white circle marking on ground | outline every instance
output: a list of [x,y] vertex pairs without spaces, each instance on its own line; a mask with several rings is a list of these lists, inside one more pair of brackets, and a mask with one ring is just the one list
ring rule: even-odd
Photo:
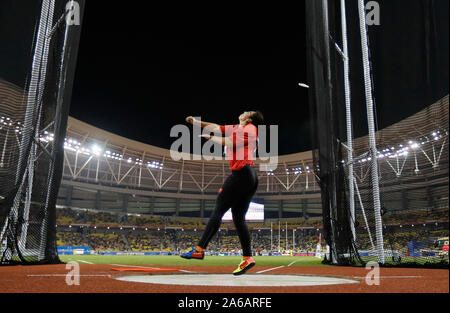
[[302,275],[262,275],[254,274],[238,276],[234,276],[230,274],[176,274],[174,275],[135,275],[116,277],[115,279],[123,281],[145,283],[153,284],[176,285],[205,286],[222,286],[245,287],[251,286],[256,287],[305,286],[313,286],[360,283],[356,280],[324,276]]

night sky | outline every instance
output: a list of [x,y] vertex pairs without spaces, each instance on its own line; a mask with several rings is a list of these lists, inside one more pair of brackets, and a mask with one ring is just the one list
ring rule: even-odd
[[257,8],[241,11],[239,7],[214,7],[207,13],[201,8],[161,8],[142,5],[121,7],[99,5],[98,1],[88,1],[86,5],[70,115],[93,125],[129,138],[168,149],[176,138],[170,138],[170,130],[173,125],[185,123],[185,116],[201,116],[203,120],[223,124],[237,124],[239,115],[245,110],[260,110],[264,114],[267,125],[279,125],[279,154],[293,153],[310,149],[309,116],[307,90],[297,85],[306,80],[304,7],[298,7],[293,11],[287,7],[284,15],[277,15],[268,8],[262,14]]
[[[220,124],[236,124],[242,111],[259,110],[263,112],[267,125],[279,125],[279,155],[311,150],[311,127],[307,89],[298,86],[299,81],[308,83],[306,51],[307,46],[304,1],[293,6],[253,3],[215,3],[209,6],[199,3],[182,6],[178,3],[167,2],[162,3],[132,1],[118,4],[100,1],[86,1],[70,111],[70,115],[95,126],[128,138],[168,149],[177,138],[170,138],[170,129],[176,124],[185,124],[186,115],[201,116],[203,120]],[[369,27],[374,91],[378,129],[384,128],[417,112],[448,94],[449,44],[448,40],[449,0],[428,1],[410,0],[406,6],[404,0],[381,0],[381,25]],[[23,88],[30,77],[33,32],[40,8],[38,1],[22,0],[5,0],[1,3],[0,18],[0,77]],[[358,15],[355,1],[348,1],[347,16],[350,54],[352,94],[352,111],[355,137],[366,135],[367,130]]]

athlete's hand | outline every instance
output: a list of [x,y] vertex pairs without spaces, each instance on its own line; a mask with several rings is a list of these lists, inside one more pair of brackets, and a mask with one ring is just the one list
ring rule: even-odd
[[194,117],[190,116],[189,116],[186,118],[186,122],[192,124],[194,123],[195,119]]
[[199,137],[206,138],[204,139],[209,140],[213,137],[211,135],[203,134],[204,135],[199,135]]

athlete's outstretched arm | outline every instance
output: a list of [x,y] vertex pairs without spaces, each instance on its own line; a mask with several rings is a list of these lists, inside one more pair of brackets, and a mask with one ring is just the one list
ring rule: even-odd
[[232,146],[233,144],[232,140],[228,137],[222,137],[207,135],[202,135],[199,137],[202,137],[206,139],[206,140],[210,140],[218,144],[225,146]]
[[186,119],[186,122],[191,124],[195,126],[198,126],[202,128],[205,128],[207,131],[215,133],[221,133],[221,129],[219,125],[218,124],[202,121],[197,120],[193,117],[192,116],[188,116]]

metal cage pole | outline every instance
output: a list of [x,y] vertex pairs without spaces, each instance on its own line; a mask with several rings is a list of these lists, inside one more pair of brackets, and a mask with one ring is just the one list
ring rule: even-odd
[[270,247],[271,253],[273,250],[273,222],[271,222],[271,226],[270,237],[271,242]]
[[286,247],[286,250],[288,250],[288,234],[287,221],[286,224],[286,236],[285,234],[286,240],[286,245],[285,243]]
[[[27,237],[29,212],[32,193],[36,146],[34,140],[37,138],[39,126],[40,113],[39,108],[42,99],[47,70],[47,64],[49,49],[49,40],[47,36],[51,27],[53,16],[54,0],[44,0],[42,4],[41,12],[38,29],[36,37],[36,44],[33,56],[31,79],[28,91],[27,106],[24,121],[22,140],[19,153],[19,164],[17,168],[16,179],[16,184],[21,180],[19,187],[14,199],[10,215],[9,223],[16,223],[19,218],[19,207],[22,201],[24,202],[23,217],[24,222],[21,228],[21,234],[16,246],[20,258],[25,255],[34,254],[32,250],[29,254],[26,250],[26,243]],[[22,193],[27,180],[25,200],[23,199]],[[23,173],[21,164],[28,158]],[[36,118],[36,125],[32,126]]]
[[[323,36],[324,40],[325,54],[327,70],[328,98],[331,103],[332,95],[332,83],[331,85],[332,78],[330,60],[330,45],[329,41],[330,35],[329,31],[328,4],[328,0],[322,0],[322,7],[323,11],[322,22],[324,26],[324,31]],[[336,245],[336,240],[337,230],[335,224],[337,220],[336,212],[337,200],[336,190],[331,191],[329,207],[330,215],[331,251],[331,260],[333,264],[338,264],[338,255]],[[334,175],[330,175],[332,180],[335,186],[335,179]],[[333,150],[333,163],[334,161],[334,152]]]
[[358,0],[358,7],[360,23],[361,43],[364,74],[365,90],[369,136],[369,146],[371,158],[371,173],[372,177],[374,209],[378,258],[378,263],[385,264],[383,239],[381,213],[381,207],[379,185],[377,154],[375,132],[374,113],[372,89],[372,82],[370,68],[368,38],[366,26],[366,16],[364,0]]
[[[84,7],[84,0],[71,1],[66,4],[64,15],[65,20],[64,39],[60,58],[59,73],[58,90],[57,94],[54,127],[55,137],[51,153],[52,157],[48,175],[48,186],[44,210],[44,217],[41,227],[41,242],[38,260],[41,261],[50,257],[53,259],[57,258],[56,247],[48,243],[47,236],[54,236],[54,231],[49,231],[47,227],[53,228],[56,219],[54,210],[56,203],[56,195],[59,189],[63,167],[64,143],[64,139],[67,127],[67,118],[69,111],[75,69],[80,35],[80,27],[75,27],[81,25],[81,18]],[[79,11],[80,19],[80,24],[71,24],[68,19],[71,10],[69,8],[74,9],[76,6]],[[62,26],[58,23],[55,28]]]
[[355,206],[353,176],[353,141],[352,126],[351,103],[351,90],[349,76],[349,58],[348,49],[347,30],[346,11],[346,7],[345,0],[341,0],[341,16],[342,38],[343,52],[344,82],[345,94],[346,116],[347,139],[348,161],[348,171],[350,215],[351,219],[350,221],[351,229],[354,241],[356,240],[355,223]]
[[279,219],[278,227],[279,225],[278,230],[278,236],[279,234],[278,239],[278,252],[280,252],[281,246],[281,222]]
[[292,247],[293,245],[293,251],[295,251],[295,234],[296,230],[294,228],[293,231],[293,242]]

